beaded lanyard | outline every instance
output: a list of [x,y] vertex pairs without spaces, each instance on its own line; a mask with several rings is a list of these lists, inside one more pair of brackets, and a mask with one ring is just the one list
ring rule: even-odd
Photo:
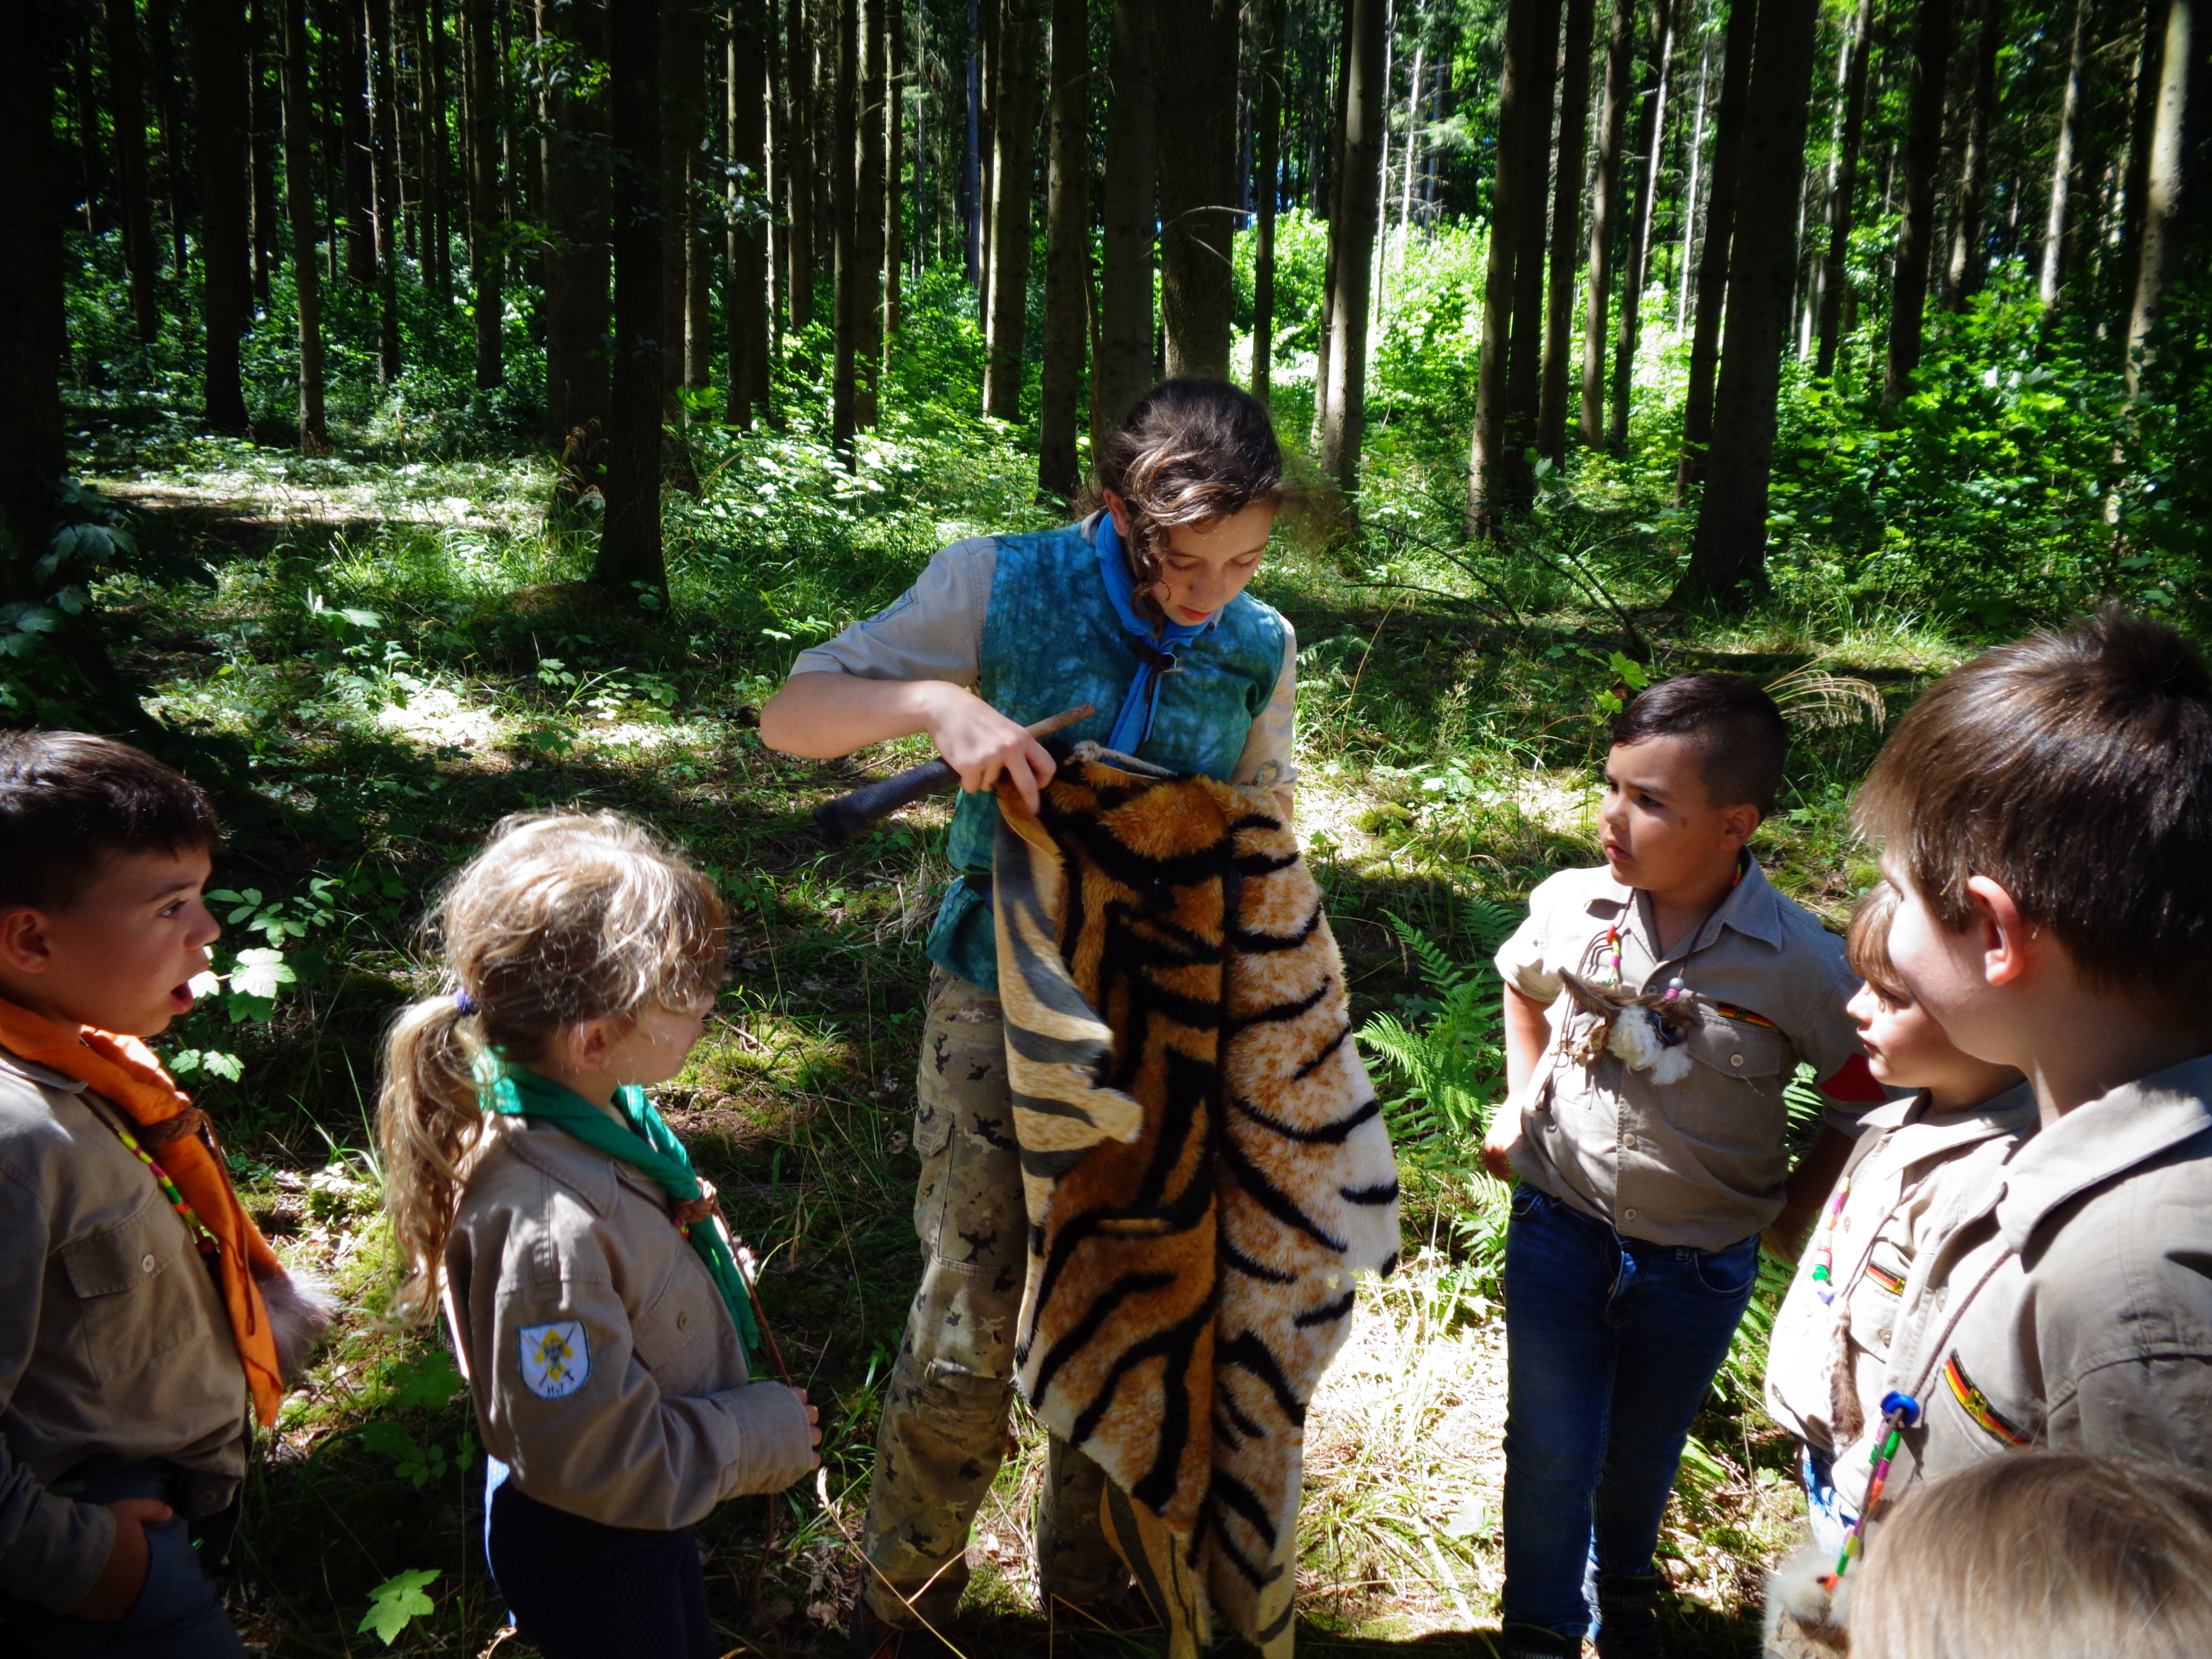
[[181,1219],[201,1255],[211,1257],[219,1253],[219,1243],[190,1206],[169,1175],[122,1124],[110,1121],[110,1125],[125,1147],[149,1168],[170,1205]]
[[1832,1282],[1833,1262],[1833,1237],[1850,1188],[1850,1178],[1847,1176],[1839,1182],[1826,1218],[1810,1278],[1820,1289],[1815,1291],[1823,1304],[1831,1304],[1837,1291]]
[[1885,1421],[1885,1433],[1869,1460],[1874,1467],[1863,1503],[1842,1548],[1834,1571],[1820,1581],[1822,1588],[1832,1595],[1860,1553],[1864,1524],[1881,1498],[1904,1430],[1916,1425],[1921,1415],[1921,1407],[1911,1396],[1893,1390],[1880,1401]]
[[[1609,972],[1611,983],[1619,986],[1624,984],[1621,952],[1620,947],[1621,934],[1620,924],[1617,919],[1607,926],[1603,941],[1604,960]],[[1730,884],[1730,892],[1741,881],[1748,868],[1748,857],[1740,855]],[[1679,999],[1683,990],[1683,981],[1677,975],[1668,981],[1666,1000],[1671,1002]]]

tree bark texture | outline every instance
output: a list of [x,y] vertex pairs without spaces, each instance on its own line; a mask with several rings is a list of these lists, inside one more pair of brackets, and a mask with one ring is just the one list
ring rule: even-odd
[[1565,459],[1571,362],[1576,270],[1582,241],[1581,210],[1585,181],[1594,0],[1566,0],[1557,154],[1537,440],[1537,452],[1557,465]]
[[145,144],[145,106],[136,0],[106,0],[105,31],[108,60],[111,117],[116,141],[117,185],[134,331],[141,343],[150,344],[160,336],[161,320],[156,282],[158,258],[150,215],[151,187]]
[[885,35],[888,82],[884,104],[886,157],[882,211],[884,253],[879,356],[887,368],[890,343],[901,330],[902,279],[908,249],[905,225],[903,179],[907,162],[903,113],[908,76],[907,26],[903,0],[885,0]]
[[1759,0],[1752,79],[1747,102],[1741,199],[1759,210],[1740,214],[1732,237],[1727,323],[1717,391],[1714,441],[1689,568],[1671,602],[1738,604],[1764,588],[1769,490],[1781,356],[1790,320],[1797,269],[1792,228],[1802,181],[1818,0]]
[[813,320],[816,231],[813,220],[814,183],[818,171],[816,150],[817,125],[812,99],[812,51],[803,0],[784,0],[786,70],[785,99],[791,182],[788,195],[788,322],[794,331],[805,330]]
[[337,94],[342,131],[346,270],[348,282],[359,286],[374,286],[376,272],[374,197],[374,130],[369,99],[370,74],[365,10],[359,0],[335,0],[341,73]]
[[[770,386],[770,346],[768,226],[762,217],[748,213],[733,218],[728,234],[729,276],[725,307],[728,325],[728,412],[732,422],[747,428],[768,411]],[[767,175],[767,68],[770,5],[768,0],[739,0],[731,11],[726,76],[726,140],[730,161],[741,171],[738,186],[747,192],[759,193]]]
[[1498,142],[1478,363],[1476,408],[1470,448],[1468,524],[1471,535],[1493,537],[1505,509],[1522,498],[1526,459],[1516,448],[1510,384],[1514,317],[1525,218],[1543,216],[1541,195],[1527,199],[1531,173],[1527,156],[1534,131],[1529,110],[1549,105],[1556,44],[1538,35],[1544,0],[1512,0],[1508,9],[1498,114]]
[[[1613,0],[1608,31],[1607,70],[1601,101],[1589,235],[1589,276],[1584,324],[1578,434],[1583,446],[1595,449],[1605,442],[1605,370],[1615,246],[1622,228],[1627,116],[1633,93],[1634,0]],[[1739,8],[1751,0],[1736,0]]]
[[608,16],[611,135],[614,155],[612,234],[614,354],[602,529],[593,579],[624,601],[643,591],[665,596],[666,586],[659,509],[662,434],[662,235],[659,182],[662,171],[658,58],[660,36],[659,0],[609,0]]
[[1250,390],[1264,404],[1271,393],[1275,297],[1275,239],[1279,200],[1287,0],[1261,0],[1262,10],[1255,152],[1254,198],[1255,205],[1254,272],[1254,329]]
[[857,94],[854,220],[854,256],[857,281],[855,416],[860,427],[873,428],[878,422],[878,384],[883,343],[882,308],[885,242],[884,207],[887,136],[884,120],[888,82],[884,0],[860,0],[860,80]]
[[501,79],[492,0],[464,0],[470,64],[469,118],[472,191],[471,276],[475,330],[475,383],[479,391],[495,388],[503,383],[504,226],[501,204]]
[[29,597],[30,567],[45,556],[52,536],[58,502],[57,488],[66,465],[58,374],[67,348],[62,220],[52,143],[52,93],[48,53],[52,0],[27,0],[12,15],[8,50],[0,55],[0,151],[7,156],[16,209],[0,216],[0,526],[13,540],[16,557],[0,562],[0,603]]
[[[546,193],[551,240],[544,258],[545,398],[548,433],[557,443],[596,419],[605,425],[610,416],[607,352],[611,153],[604,114],[586,94],[580,76],[560,76],[550,92],[546,150]],[[606,0],[539,0],[550,29],[567,37],[586,59],[605,63],[608,49]]]
[[294,254],[291,264],[297,313],[299,444],[302,454],[317,455],[328,450],[321,314],[320,270],[315,254],[318,225],[313,183],[309,44],[306,0],[284,0],[283,108],[286,149],[284,175]]
[[1168,376],[1228,376],[1233,292],[1232,252],[1237,198],[1237,77],[1239,39],[1237,0],[1195,0],[1173,46],[1158,59],[1158,193],[1162,311]]
[[1044,493],[1072,502],[1081,482],[1078,453],[1079,409],[1086,348],[1090,252],[1090,51],[1086,0],[1054,0],[1051,26],[1051,125],[1042,373],[1039,411],[1039,487]]
[[2198,42],[2193,15],[2196,0],[2167,0],[2160,55],[2155,108],[2145,171],[2146,186],[2136,273],[2126,338],[2126,383],[2130,401],[2142,395],[2143,373],[2149,362],[2149,335],[2178,264],[2185,194],[2184,160],[2192,76]]
[[2039,283],[2039,300],[2046,315],[2056,307],[2066,271],[2065,259],[2076,156],[2081,143],[2089,37],[2094,15],[2093,0],[2076,0],[2070,36],[2069,58],[2054,144],[2052,170],[2043,235]]
[[1816,374],[1824,380],[1833,375],[1838,354],[1843,303],[1849,283],[1848,256],[1859,160],[1863,141],[1872,43],[1873,0],[1859,0],[1852,27],[1849,61],[1844,79],[1844,109],[1826,211],[1826,244],[1820,286]]
[[398,239],[401,206],[398,177],[398,115],[391,0],[366,0],[366,18],[372,94],[372,161],[374,196],[374,246],[379,319],[379,381],[387,385],[399,378],[401,358],[398,290]]
[[1331,361],[1334,336],[1333,307],[1338,289],[1337,271],[1340,246],[1335,231],[1345,166],[1346,95],[1352,76],[1355,15],[1352,0],[1339,0],[1340,27],[1332,103],[1322,177],[1323,212],[1328,216],[1331,228],[1325,258],[1324,283],[1316,357],[1315,407],[1309,445],[1318,452],[1331,416]]
[[1891,293],[1892,304],[1882,398],[1885,409],[1894,409],[1909,392],[1911,376],[1920,360],[1936,232],[1935,218],[1941,167],[1948,72],[1955,33],[1954,0],[1919,0],[1915,31],[1905,165],[1905,200]]
[[664,243],[662,273],[663,389],[665,410],[672,420],[681,416],[683,391],[689,380],[688,319],[690,308],[691,244],[696,238],[698,216],[694,191],[705,133],[705,0],[660,0],[660,75],[661,169],[659,189]]
[[1352,43],[1346,90],[1341,175],[1339,191],[1332,204],[1332,240],[1337,242],[1336,289],[1331,310],[1330,392],[1320,458],[1322,471],[1356,502],[1364,419],[1364,398],[1373,254],[1381,185],[1378,170],[1382,144],[1386,0],[1346,0],[1352,10]]
[[1554,92],[1559,82],[1558,70],[1561,16],[1561,0],[1535,0],[1529,31],[1528,69],[1520,104],[1521,136],[1511,319],[1505,398],[1505,445],[1516,500],[1533,494],[1533,463],[1538,435],[1544,326],[1547,192],[1553,154]]
[[441,305],[450,301],[452,292],[451,235],[452,167],[447,123],[450,100],[445,0],[425,0],[423,10],[428,41],[430,108],[429,138],[426,151],[427,190],[431,210],[428,217],[429,247],[425,263],[425,282]]
[[1116,428],[1151,386],[1154,302],[1152,264],[1157,180],[1156,89],[1153,71],[1155,0],[1113,0],[1104,153],[1099,349],[1093,374],[1093,399],[1099,425]]
[[836,23],[830,161],[834,265],[834,297],[832,380],[832,438],[834,449],[850,466],[854,461],[854,439],[857,426],[856,370],[863,284],[856,262],[856,191],[860,0],[836,0]]
[[1947,309],[1960,311],[1981,288],[1987,268],[1984,246],[1984,208],[1990,181],[1991,140],[1999,96],[1998,59],[2007,21],[2005,0],[1983,0],[1975,42],[1975,78],[1965,146],[1961,157],[1959,192],[1945,273],[1944,295]]
[[1697,278],[1697,294],[1685,404],[1683,443],[1677,476],[1678,500],[1705,481],[1706,460],[1714,431],[1714,399],[1720,356],[1721,325],[1728,295],[1739,187],[1747,142],[1748,97],[1759,25],[1759,0],[1732,0],[1724,40],[1722,86],[1717,106],[1704,244]]
[[1616,452],[1625,450],[1627,442],[1634,361],[1640,337],[1641,308],[1647,273],[1650,230],[1658,189],[1660,165],[1664,148],[1666,108],[1672,65],[1675,21],[1671,0],[1655,0],[1653,16],[1653,71],[1650,89],[1638,114],[1635,158],[1637,167],[1635,196],[1623,261],[1622,288],[1614,349],[1612,396],[1607,427],[1607,445]]
[[216,430],[243,433],[249,426],[241,378],[240,342],[251,321],[250,195],[246,121],[249,107],[248,70],[250,51],[244,0],[192,0],[191,15],[201,202],[204,346],[204,391],[206,420]]
[[1019,421],[1034,185],[1041,25],[1038,0],[1001,0],[995,62],[998,72],[991,106],[994,146],[990,179],[989,334],[983,393],[985,412],[1007,422]]

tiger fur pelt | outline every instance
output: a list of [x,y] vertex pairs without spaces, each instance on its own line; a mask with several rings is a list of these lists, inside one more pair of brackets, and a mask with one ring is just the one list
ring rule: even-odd
[[1084,744],[1048,787],[1035,816],[1002,787],[994,898],[1010,1076],[1031,1232],[1016,1355],[1020,1388],[1047,1426],[1097,1460],[1109,1474],[1106,1524],[1170,1631],[1171,1659],[1187,1659],[1209,1643],[1212,1615],[1277,1659],[1291,1651],[1304,1408],[1348,1331],[1358,1272],[1389,1273],[1399,1248],[1398,1187],[1389,1136],[1351,1036],[1340,959],[1293,834],[1269,790],[1171,775]]

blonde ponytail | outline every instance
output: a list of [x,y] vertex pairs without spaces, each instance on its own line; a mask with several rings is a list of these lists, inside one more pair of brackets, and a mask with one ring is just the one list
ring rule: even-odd
[[386,1316],[400,1325],[419,1325],[436,1307],[443,1255],[472,1156],[482,1137],[483,1122],[472,1077],[476,1050],[462,1037],[463,1014],[454,996],[447,994],[417,1002],[402,1012],[386,1036],[377,1130],[384,1165],[386,1201],[403,1275]]
[[474,1083],[474,1066],[488,1052],[526,1064],[541,1060],[560,1032],[590,1018],[629,1019],[649,1006],[690,1007],[713,995],[725,976],[724,909],[712,884],[645,827],[616,813],[514,815],[495,827],[487,846],[455,876],[424,922],[424,940],[460,989],[405,1008],[387,1035],[378,1115],[387,1209],[402,1275],[386,1316],[405,1325],[428,1318],[438,1301],[445,1249],[486,1126]]

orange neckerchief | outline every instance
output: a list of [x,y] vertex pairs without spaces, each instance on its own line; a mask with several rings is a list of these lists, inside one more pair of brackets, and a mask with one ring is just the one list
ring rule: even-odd
[[[240,1205],[220,1155],[192,1129],[204,1121],[142,1039],[85,1027],[77,1031],[0,998],[0,1045],[21,1058],[83,1082],[135,1123],[152,1153],[218,1244],[219,1282],[258,1417],[264,1425],[273,1424],[283,1393],[274,1337],[254,1273],[283,1271],[273,1251]],[[158,1127],[181,1118],[186,1121],[164,1139]]]

